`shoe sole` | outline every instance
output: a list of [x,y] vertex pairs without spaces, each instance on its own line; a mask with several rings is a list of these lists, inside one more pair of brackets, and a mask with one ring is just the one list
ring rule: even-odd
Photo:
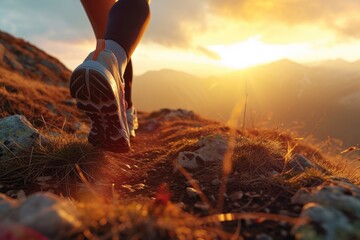
[[73,71],[70,81],[70,92],[72,97],[76,99],[78,108],[83,111],[84,111],[91,121],[91,130],[88,137],[88,140],[92,145],[101,147],[114,152],[126,152],[130,150],[129,134],[123,117],[124,109],[121,105],[118,95],[114,95],[114,91],[119,92],[114,87],[115,81],[109,71],[103,67],[100,63],[93,61],[86,61]]

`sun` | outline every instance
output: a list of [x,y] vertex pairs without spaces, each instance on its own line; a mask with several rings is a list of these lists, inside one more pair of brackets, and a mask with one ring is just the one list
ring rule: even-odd
[[307,46],[300,44],[274,45],[267,44],[261,41],[261,36],[256,36],[250,38],[245,41],[236,43],[231,45],[217,45],[209,46],[208,48],[213,51],[217,53],[221,57],[220,64],[232,68],[237,69],[241,69],[264,63],[278,60],[284,58],[290,58],[295,57],[295,58],[304,53]]

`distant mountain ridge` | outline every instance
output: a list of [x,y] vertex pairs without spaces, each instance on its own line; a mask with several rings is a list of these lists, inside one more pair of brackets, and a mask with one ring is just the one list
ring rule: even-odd
[[201,78],[177,71],[164,70],[154,71],[136,77],[134,83],[134,102],[141,110],[152,111],[161,107],[177,108],[182,107],[192,110],[210,119],[226,122],[237,103],[243,108],[247,94],[248,103],[247,104],[246,125],[261,126],[290,127],[299,128],[303,134],[312,134],[324,140],[329,136],[343,140],[346,145],[355,145],[360,143],[360,130],[357,126],[360,121],[360,68],[356,67],[359,62],[351,62],[339,61],[338,68],[330,67],[338,61],[325,61],[316,65],[309,66],[297,63],[287,59],[283,59],[269,64],[262,65],[220,76]]

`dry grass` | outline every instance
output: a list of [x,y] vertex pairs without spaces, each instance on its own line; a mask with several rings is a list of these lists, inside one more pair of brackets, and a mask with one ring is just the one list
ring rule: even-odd
[[71,98],[67,87],[63,87],[48,85],[44,83],[30,79],[25,78],[19,74],[12,72],[0,67],[0,118],[16,114],[20,114],[26,116],[33,125],[38,128],[44,127],[44,119],[49,127],[61,128],[69,133],[73,133],[77,130],[75,124],[79,122],[87,122],[85,115],[78,111],[73,103],[67,101],[71,100]]
[[[80,203],[76,203],[82,215],[83,231],[78,237],[93,239],[115,239],[119,236],[123,239],[212,239],[216,238],[223,239],[241,239],[239,231],[236,235],[235,227],[231,230],[235,235],[228,234],[221,229],[220,223],[224,221],[236,222],[240,220],[259,219],[295,224],[302,219],[294,218],[285,218],[277,213],[278,208],[273,206],[278,200],[284,208],[294,192],[305,186],[314,186],[328,180],[331,176],[346,177],[357,184],[360,177],[355,171],[349,169],[345,161],[339,161],[322,153],[313,146],[288,134],[267,130],[248,130],[244,132],[236,131],[231,132],[218,124],[197,119],[193,120],[165,121],[152,140],[155,148],[150,148],[147,136],[137,144],[148,147],[141,152],[122,155],[111,155],[94,148],[84,140],[80,140],[71,135],[62,132],[59,136],[50,138],[50,142],[44,146],[38,146],[18,157],[1,164],[2,182],[36,182],[40,176],[51,176],[53,183],[63,185],[71,197],[71,191],[77,184],[85,182],[91,194],[80,197]],[[210,198],[210,194],[218,196],[220,186],[210,186],[215,176],[221,179],[224,169],[222,162],[208,164],[199,170],[183,171],[174,174],[171,163],[180,151],[196,151],[195,143],[200,139],[211,134],[223,136],[229,140],[232,135],[233,143],[233,150],[229,158],[231,162],[225,189],[226,193],[237,191],[253,191],[271,194],[285,192],[287,198],[280,200],[263,198],[263,207],[246,208],[252,204],[242,203],[244,213],[234,212],[226,213],[231,203],[224,201],[224,206],[219,207],[219,197],[213,202]],[[187,213],[174,204],[160,204],[151,200],[141,201],[136,196],[129,205],[123,195],[121,200],[117,198],[113,187],[114,199],[98,197],[98,203],[88,203],[83,200],[103,195],[93,184],[108,177],[107,186],[110,190],[114,179],[121,183],[127,173],[135,183],[138,175],[147,176],[148,184],[157,185],[163,182],[171,181],[172,189],[184,189],[184,179],[180,178],[181,173],[189,180],[198,180],[200,185],[194,186],[201,194],[201,201],[210,206],[210,210],[203,218]],[[329,171],[329,175],[311,167],[302,173],[293,173],[286,163],[293,154],[300,154]],[[266,207],[273,208],[273,215],[252,211]],[[139,165],[139,169],[124,171],[126,163]],[[154,170],[157,174],[146,175]],[[157,186],[151,186],[153,190]]]
[[94,148],[84,141],[63,133],[62,137],[48,137],[50,141],[43,145],[38,144],[29,151],[24,151],[22,155],[14,157],[2,162],[1,167],[1,172],[2,174],[1,179],[5,182],[16,182],[20,181],[25,182],[36,182],[37,178],[41,176],[52,176],[56,182],[61,182],[65,179],[71,177],[75,169],[75,165],[86,166],[90,164],[96,163],[96,159],[99,159],[100,154],[94,150]]
[[166,204],[160,204],[154,201],[149,201],[145,203],[119,204],[98,205],[100,203],[82,203],[76,204],[82,217],[83,231],[79,234],[80,240],[82,236],[89,239],[230,239],[232,234],[224,232],[214,220],[210,221],[206,221],[191,214],[187,213],[175,204],[170,203]]

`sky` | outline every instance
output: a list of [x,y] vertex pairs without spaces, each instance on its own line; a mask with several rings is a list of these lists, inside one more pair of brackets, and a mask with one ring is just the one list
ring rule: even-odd
[[[350,61],[360,60],[360,0],[354,0],[180,0],[152,0],[150,7],[152,16],[148,29],[133,56],[134,70],[136,75],[152,70],[167,68],[183,71],[200,76],[208,76],[232,71],[287,58],[302,63],[341,58]],[[59,1],[39,0],[0,0],[0,29],[16,36],[27,40],[59,59],[70,69],[74,69],[95,47],[95,38],[88,20],[79,0],[63,0]]]

